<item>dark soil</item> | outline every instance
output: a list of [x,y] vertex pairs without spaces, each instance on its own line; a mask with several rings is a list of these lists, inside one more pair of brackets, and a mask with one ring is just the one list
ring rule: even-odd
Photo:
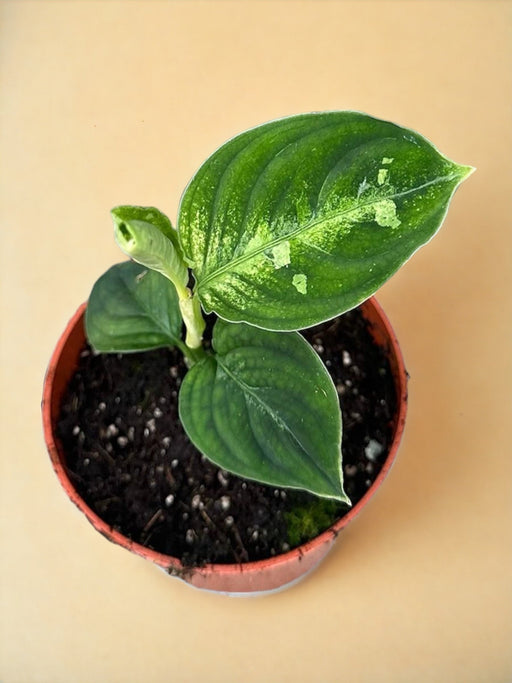
[[[163,553],[180,558],[187,567],[209,562],[227,563],[257,560],[281,553],[320,533],[348,510],[345,506],[303,492],[271,487],[244,480],[219,469],[204,458],[188,440],[178,420],[177,396],[186,368],[178,351],[165,349],[142,353],[95,355],[87,345],[81,355],[80,364],[63,402],[58,430],[68,459],[67,466],[78,491],[93,510],[110,525],[135,541]],[[375,346],[363,317],[357,309],[339,318],[306,331],[304,335],[314,346],[329,370],[340,397],[343,420],[343,465],[345,490],[354,504],[362,497],[376,477],[387,454],[391,438],[391,419],[397,404],[389,366],[379,347]]]

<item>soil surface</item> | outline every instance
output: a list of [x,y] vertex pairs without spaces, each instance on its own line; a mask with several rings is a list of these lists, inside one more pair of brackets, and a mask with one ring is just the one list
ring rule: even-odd
[[[338,503],[303,492],[266,486],[230,474],[207,461],[189,441],[178,420],[178,391],[186,370],[180,351],[167,349],[131,354],[94,354],[87,345],[81,353],[80,363],[63,402],[58,432],[68,458],[68,470],[76,488],[91,508],[112,527],[135,541],[163,553],[180,558],[186,567],[210,563],[228,563],[258,560],[286,551],[323,531],[349,509]],[[345,490],[354,504],[362,497],[376,477],[387,454],[391,438],[391,419],[397,404],[389,365],[381,350],[374,344],[363,317],[357,309],[338,318],[303,332],[326,364],[339,394],[343,420],[343,466]]]

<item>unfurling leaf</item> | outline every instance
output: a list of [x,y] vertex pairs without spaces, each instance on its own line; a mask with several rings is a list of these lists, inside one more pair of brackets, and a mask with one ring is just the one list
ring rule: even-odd
[[114,222],[116,242],[124,253],[138,263],[160,273],[169,279],[175,286],[180,296],[186,297],[186,289],[188,281],[188,269],[183,260],[181,248],[168,218],[156,209],[130,206],[120,206],[112,209],[111,214]]

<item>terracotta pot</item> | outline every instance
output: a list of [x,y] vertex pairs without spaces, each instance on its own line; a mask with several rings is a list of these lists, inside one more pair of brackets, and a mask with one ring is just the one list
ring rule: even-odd
[[177,558],[162,554],[134,542],[109,526],[86,504],[73,485],[66,468],[66,454],[56,434],[56,426],[64,392],[77,367],[80,353],[85,342],[83,319],[86,303],[80,307],[68,324],[57,345],[50,362],[45,379],[42,408],[45,439],[54,469],[68,496],[101,534],[111,541],[155,563],[171,575],[178,577],[198,588],[233,594],[249,595],[276,590],[288,586],[297,581],[318,565],[332,547],[340,531],[361,512],[381,485],[395,459],[404,426],[407,401],[407,377],[398,343],[391,327],[379,304],[372,297],[362,305],[362,313],[371,325],[371,332],[376,342],[386,350],[393,373],[397,398],[397,410],[393,422],[393,437],[389,453],[375,481],[358,503],[330,528],[311,541],[291,551],[269,559],[241,564],[214,564],[191,570],[185,568]]

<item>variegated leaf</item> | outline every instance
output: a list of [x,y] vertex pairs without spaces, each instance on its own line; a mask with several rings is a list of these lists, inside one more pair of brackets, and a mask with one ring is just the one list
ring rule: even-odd
[[329,112],[288,117],[254,128],[228,141],[203,164],[185,191],[179,210],[178,228],[185,255],[195,274],[197,291],[205,310],[231,321],[244,321],[267,329],[284,330],[302,329],[346,311],[372,295],[414,252],[438,231],[456,187],[473,169],[457,165],[439,153],[426,139],[411,130],[355,112]]

